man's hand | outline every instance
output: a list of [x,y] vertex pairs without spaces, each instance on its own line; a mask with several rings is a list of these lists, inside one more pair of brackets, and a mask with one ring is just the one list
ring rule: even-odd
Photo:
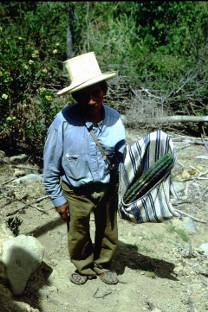
[[69,218],[69,206],[67,202],[66,203],[60,206],[56,207],[56,210],[64,221],[67,221]]

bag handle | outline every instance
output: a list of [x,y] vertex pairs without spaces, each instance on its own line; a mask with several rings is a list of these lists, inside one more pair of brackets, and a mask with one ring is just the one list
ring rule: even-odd
[[112,168],[113,170],[113,166],[105,153],[104,150],[99,142],[96,137],[92,130],[93,129],[87,128],[90,134],[98,147],[102,155],[104,160],[108,163],[110,171]]

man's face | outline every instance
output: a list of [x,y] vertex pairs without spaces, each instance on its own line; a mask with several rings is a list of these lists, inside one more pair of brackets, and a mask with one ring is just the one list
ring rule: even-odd
[[82,112],[87,115],[92,116],[96,116],[100,111],[102,106],[103,98],[105,94],[105,93],[101,87],[100,88],[100,84],[95,84],[77,92],[76,93],[76,99],[80,107]]

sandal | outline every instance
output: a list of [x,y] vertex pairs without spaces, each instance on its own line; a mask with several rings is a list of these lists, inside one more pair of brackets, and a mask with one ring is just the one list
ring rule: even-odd
[[108,271],[104,271],[106,272],[101,273],[99,276],[102,281],[107,284],[117,284],[119,282],[116,272]]
[[90,276],[90,275],[88,276],[79,274],[76,270],[75,272],[72,273],[70,279],[71,282],[77,285],[81,285],[86,283],[88,279],[90,280],[94,278],[96,278],[96,276]]

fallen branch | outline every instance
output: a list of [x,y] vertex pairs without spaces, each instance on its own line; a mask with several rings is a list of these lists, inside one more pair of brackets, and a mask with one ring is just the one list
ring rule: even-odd
[[39,202],[47,198],[48,198],[48,196],[44,196],[42,197],[41,197],[37,199],[36,200],[29,203],[27,203],[20,208],[19,208],[14,211],[7,214],[6,216],[10,216],[15,214],[23,210],[29,206]]
[[201,145],[208,144],[208,142],[204,141],[201,140],[203,139],[198,140],[197,138],[196,140],[196,137],[189,136],[185,135],[187,136],[176,134],[178,135],[170,135],[173,141],[176,142],[183,142],[192,144]]
[[[201,135],[201,138],[203,142],[206,149],[208,150],[208,146],[207,141],[206,143],[203,137],[203,135]],[[204,128],[203,129],[204,131]]]
[[179,122],[208,122],[208,116],[191,116],[178,115],[174,116],[169,116],[157,118],[157,121],[160,122],[170,123]]
[[48,212],[43,209],[40,208],[35,205],[32,205],[31,203],[31,207],[33,207],[39,211],[44,212],[42,213],[48,214]]
[[202,200],[205,196],[208,191],[208,186],[207,186],[202,190],[200,198]]
[[148,118],[143,117],[142,119],[137,118],[135,121],[134,119],[125,121],[127,127],[127,125],[130,127],[134,126],[138,126],[138,124],[142,125],[146,125],[154,123],[154,122],[158,124],[168,124],[168,125],[176,123],[185,123],[190,122],[199,123],[203,123],[208,122],[208,116],[200,116],[178,115],[174,115],[176,116],[171,116],[158,117],[156,116],[151,118],[151,120],[148,116]]
[[34,170],[39,171],[39,169],[38,168],[30,167],[31,166],[18,165],[12,164],[12,167],[15,168],[23,169]]
[[[46,214],[48,213],[44,210],[38,207],[36,206],[38,205],[30,204],[30,206]],[[22,201],[21,199],[17,199],[15,200]],[[25,204],[26,204],[24,201],[22,202]]]
[[18,178],[19,177],[12,177],[14,178],[10,178],[10,179],[3,182],[2,181],[2,185],[4,185]]
[[189,200],[179,200],[175,199],[177,200],[172,200],[172,205],[175,206],[186,203],[193,203],[193,201]]
[[97,288],[97,289],[93,295],[94,298],[103,298],[111,294],[112,292],[112,290],[111,289],[107,289],[103,292],[102,290],[101,292],[99,288]]
[[206,225],[207,221],[201,220],[197,218],[192,216],[189,214],[177,209],[174,209],[175,211],[182,215],[184,215],[191,218],[192,219],[197,222],[204,223],[205,223]]

